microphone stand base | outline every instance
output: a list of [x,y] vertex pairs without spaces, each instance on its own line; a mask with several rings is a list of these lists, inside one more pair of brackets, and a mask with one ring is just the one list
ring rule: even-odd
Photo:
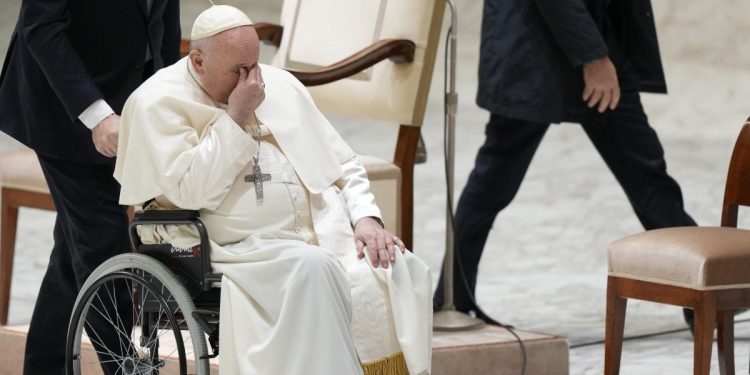
[[454,310],[444,310],[433,313],[433,331],[465,331],[481,329],[485,326],[485,322],[480,319],[474,318],[465,313]]

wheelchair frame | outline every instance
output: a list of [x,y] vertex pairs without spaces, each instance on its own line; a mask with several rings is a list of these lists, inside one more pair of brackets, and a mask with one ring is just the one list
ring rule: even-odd
[[[197,375],[208,375],[210,370],[208,360],[218,355],[219,287],[222,275],[212,272],[210,261],[210,244],[205,226],[200,220],[198,211],[182,210],[150,210],[137,212],[129,227],[129,235],[133,252],[113,257],[95,269],[82,287],[75,303],[68,329],[66,348],[66,373],[73,375],[84,373],[84,350],[81,345],[84,329],[88,332],[92,330],[97,339],[99,335],[88,320],[89,315],[97,313],[111,324],[115,334],[120,340],[120,348],[114,348],[114,352],[104,344],[102,339],[91,340],[101,364],[114,362],[119,368],[116,372],[131,375],[157,375],[168,364],[159,357],[159,338],[169,331],[174,335],[177,347],[179,375],[187,375],[187,357],[181,331],[189,331],[194,353],[194,370]],[[143,244],[137,233],[137,227],[145,225],[193,225],[199,233],[200,244],[189,249],[177,248],[170,244]],[[96,303],[105,304],[107,298],[100,298],[103,286],[117,281],[124,282],[129,290],[134,322],[128,327],[117,314],[117,319],[111,319],[109,311],[117,311],[116,293],[115,286],[103,288],[113,305],[109,310],[97,308]],[[138,323],[140,323],[140,345],[135,345]],[[122,339],[129,328],[127,345],[123,345]],[[213,354],[209,355],[206,343],[207,337]]]

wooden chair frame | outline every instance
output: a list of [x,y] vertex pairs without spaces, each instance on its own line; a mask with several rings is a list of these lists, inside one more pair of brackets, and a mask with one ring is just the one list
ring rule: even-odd
[[[714,329],[718,327],[718,356],[721,375],[734,375],[734,310],[750,308],[750,288],[745,288],[714,290],[699,290],[618,277],[608,276],[607,292],[605,351],[605,375],[619,374],[627,299],[631,298],[686,307],[694,309],[694,375],[709,375]],[[721,226],[737,228],[737,215],[739,206],[750,206],[750,117],[741,130],[736,142],[729,166],[723,204]]]
[[0,204],[0,218],[2,227],[0,230],[0,325],[7,325],[8,319],[9,305],[15,245],[18,217],[18,212],[20,207],[26,207],[52,211],[56,210],[50,193],[41,193],[9,187],[2,187],[2,200]]

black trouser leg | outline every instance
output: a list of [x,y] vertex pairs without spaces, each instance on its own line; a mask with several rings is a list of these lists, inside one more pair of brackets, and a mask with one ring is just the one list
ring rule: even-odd
[[639,95],[636,91],[623,92],[619,106],[614,110],[607,113],[605,124],[583,124],[584,130],[624,190],[638,218],[646,230],[667,227],[697,225],[684,209],[683,199],[680,187],[674,179],[668,175],[662,147],[655,131],[649,124],[641,104]]
[[[539,124],[492,115],[486,127],[486,141],[478,152],[473,170],[461,195],[455,215],[455,238],[456,260],[454,268],[454,301],[458,310],[467,311],[474,308],[471,297],[474,293],[479,263],[487,237],[497,214],[510,203],[516,194],[537,148],[550,124]],[[442,273],[434,298],[434,305],[438,307],[443,305],[443,277]]]
[[[57,209],[57,215],[54,233],[55,244],[50,257],[50,263],[42,283],[33,314],[27,339],[23,374],[31,375],[64,374],[64,352],[68,325],[74,302],[80,287],[92,271],[100,264],[114,255],[128,251],[127,220],[126,208],[118,204],[119,186],[112,176],[114,165],[87,165],[39,156],[40,163]],[[121,298],[119,302],[123,316],[130,317],[131,307],[127,305],[128,299]],[[111,337],[102,337],[104,343],[119,342],[116,332],[112,331]],[[94,326],[108,325],[106,322],[94,322]]]

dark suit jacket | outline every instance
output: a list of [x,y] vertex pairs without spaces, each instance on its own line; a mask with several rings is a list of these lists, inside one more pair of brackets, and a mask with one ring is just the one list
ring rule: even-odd
[[104,99],[118,115],[126,99],[144,79],[144,62],[148,45],[151,46],[154,70],[177,61],[179,57],[180,26],[179,21],[179,0],[154,0],[149,13],[145,0],[23,0],[19,17],[0,77],[0,130],[6,133],[45,156],[90,164],[112,162],[95,150],[91,137],[91,131],[76,118],[97,99]]
[[615,63],[621,84],[641,91],[666,92],[665,84],[650,0],[485,0],[483,17],[477,101],[479,106],[501,116],[543,123],[567,121],[582,122],[598,115],[587,108],[581,98],[583,88],[582,67],[583,63],[609,54]]

